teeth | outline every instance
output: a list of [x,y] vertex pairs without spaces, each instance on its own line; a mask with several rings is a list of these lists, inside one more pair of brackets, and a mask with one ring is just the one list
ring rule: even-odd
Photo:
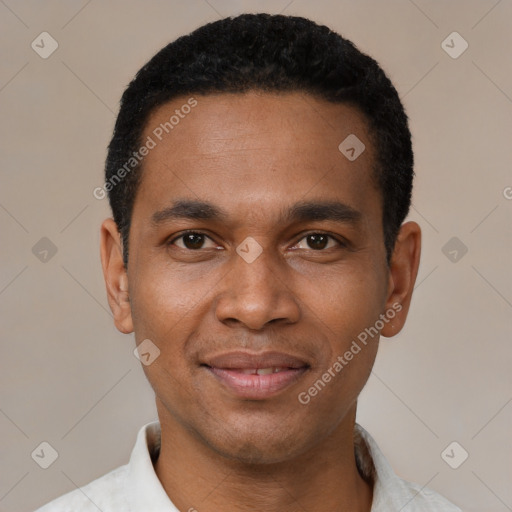
[[282,367],[267,367],[269,368],[265,368],[239,369],[240,373],[248,375],[267,375],[280,372],[286,370],[286,368]]
[[260,375],[266,375],[270,374],[275,373],[274,368],[270,367],[268,368],[262,368],[257,370],[257,374]]

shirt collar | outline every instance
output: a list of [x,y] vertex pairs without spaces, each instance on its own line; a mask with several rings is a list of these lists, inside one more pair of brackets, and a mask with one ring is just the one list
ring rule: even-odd
[[[133,510],[143,510],[163,512],[179,512],[168,497],[159,480],[154,470],[153,461],[157,458],[160,445],[160,438],[161,434],[159,421],[155,421],[142,427],[138,434],[136,443],[132,452],[128,468],[126,495],[130,497],[130,505]],[[354,446],[358,468],[363,477],[373,483],[373,499],[371,512],[378,512],[390,510],[399,510],[404,507],[403,498],[407,493],[400,492],[405,486],[405,482],[396,475],[373,439],[364,428],[356,423],[354,433]]]
[[130,501],[129,505],[131,510],[138,511],[144,510],[155,512],[179,512],[168,497],[155,472],[152,459],[156,457],[160,444],[160,423],[157,421],[148,424],[141,428],[138,434],[135,446],[132,452],[128,466],[128,477],[126,481],[126,496],[130,496]]

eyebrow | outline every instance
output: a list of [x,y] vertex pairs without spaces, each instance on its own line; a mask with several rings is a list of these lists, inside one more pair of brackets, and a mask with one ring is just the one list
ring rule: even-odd
[[326,220],[348,223],[356,223],[360,220],[362,216],[361,212],[344,203],[336,201],[320,201],[304,202],[295,203],[282,217],[289,222],[321,221]]
[[[279,221],[291,223],[296,222],[319,221],[329,220],[339,222],[356,224],[360,220],[362,216],[361,212],[346,204],[336,201],[302,201],[291,206],[289,209],[282,211]],[[171,220],[187,219],[190,220],[205,220],[223,222],[227,222],[229,216],[225,211],[206,201],[181,199],[174,202],[173,206],[168,207],[153,214],[151,218],[151,223],[156,227],[165,222]]]
[[212,220],[223,221],[227,220],[227,215],[222,210],[210,203],[204,201],[194,200],[176,200],[173,206],[172,206],[156,212],[151,216],[151,221],[154,226],[157,226],[169,220],[187,219],[194,220]]

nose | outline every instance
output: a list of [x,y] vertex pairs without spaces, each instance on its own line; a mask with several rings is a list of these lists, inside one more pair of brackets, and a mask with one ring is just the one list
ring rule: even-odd
[[215,307],[217,320],[229,325],[242,325],[248,329],[256,331],[261,330],[267,325],[276,323],[289,324],[297,322],[300,317],[300,309],[282,265],[267,251],[263,252],[256,260],[249,263],[237,255],[234,256],[232,267],[225,277],[221,292],[217,298]]

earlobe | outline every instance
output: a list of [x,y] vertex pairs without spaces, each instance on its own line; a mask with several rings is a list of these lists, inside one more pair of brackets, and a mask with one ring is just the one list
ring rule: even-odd
[[388,295],[385,306],[385,316],[392,317],[382,330],[380,334],[386,337],[391,337],[399,333],[403,327],[405,323],[409,309],[419,266],[421,247],[421,230],[418,224],[414,222],[407,222],[401,226],[390,262],[388,291]]
[[126,334],[133,332],[133,326],[127,273],[124,265],[121,238],[116,225],[113,219],[109,218],[104,221],[101,227],[101,235],[100,246],[101,260],[109,305],[114,317],[114,323],[119,331]]

